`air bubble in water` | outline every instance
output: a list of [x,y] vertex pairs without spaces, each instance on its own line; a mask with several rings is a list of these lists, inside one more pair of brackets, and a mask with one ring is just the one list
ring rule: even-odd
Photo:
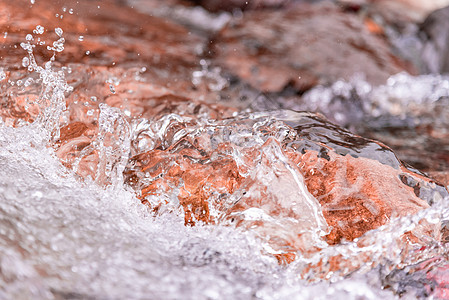
[[85,40],[84,39],[84,36],[79,36],[78,40],[81,41]]
[[27,34],[26,36],[26,40],[29,41],[30,41],[34,38],[33,37],[31,34]]
[[73,8],[70,8],[69,10],[69,14],[73,14],[74,10],[73,12]]
[[7,38],[8,32],[5,32],[4,34],[4,38]]

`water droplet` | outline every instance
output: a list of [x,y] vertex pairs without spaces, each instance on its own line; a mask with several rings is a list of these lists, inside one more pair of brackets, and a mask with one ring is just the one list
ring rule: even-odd
[[90,54],[90,51],[87,51],[85,52],[87,56],[88,55]]
[[73,14],[74,11],[73,8],[70,8],[69,10],[69,14]]
[[35,4],[35,0],[30,0],[31,4]]
[[5,32],[4,34],[4,38],[6,38],[8,34],[8,32]]
[[33,78],[29,78],[25,81],[24,86],[26,87],[30,86],[34,81],[34,79]]
[[78,40],[81,41],[85,40],[84,39],[84,36],[79,36]]
[[60,38],[62,36],[63,32],[64,31],[60,28],[55,28],[55,32]]
[[4,68],[0,68],[0,81],[2,81],[6,79],[6,74],[3,69]]
[[32,196],[35,198],[40,199],[43,197],[43,193],[40,191],[35,191]]
[[22,62],[22,66],[24,67],[28,67],[30,65],[30,61],[28,57],[23,57]]
[[38,34],[43,34],[44,32],[44,27],[40,25],[37,25],[35,29],[34,28],[33,33]]

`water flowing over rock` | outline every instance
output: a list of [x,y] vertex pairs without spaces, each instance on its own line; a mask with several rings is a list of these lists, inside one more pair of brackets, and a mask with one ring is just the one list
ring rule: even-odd
[[[389,78],[385,85],[371,85],[404,68],[380,37],[358,32],[367,26],[332,4],[292,4],[293,9],[223,13],[226,22],[210,30],[175,15],[168,18],[169,11],[196,11],[192,4],[171,0],[172,8],[157,0],[147,3],[159,11],[153,17],[132,8],[136,1],[66,1],[39,0],[0,3],[0,29],[6,32],[0,48],[0,226],[0,298],[64,299],[77,298],[108,299],[184,298],[195,299],[228,299],[353,298],[392,298],[398,295],[444,297],[449,220],[448,188],[405,164],[385,144],[362,137],[332,123],[319,113],[277,109],[266,111],[244,110],[232,101],[216,101],[225,96],[235,98],[234,82],[254,93],[270,91],[262,101],[280,92],[273,102],[279,105],[285,92],[292,89],[297,106],[325,113],[336,123],[363,128],[363,122],[373,135],[391,120],[414,129],[432,125],[438,138],[446,137],[447,78],[432,76],[414,77],[403,73]],[[335,69],[326,66],[339,50],[363,63],[368,81],[336,81],[359,71],[337,60]],[[351,120],[341,107],[347,102],[356,103],[359,114]],[[237,76],[233,82],[226,79],[218,65]],[[300,99],[298,94],[319,83],[327,83],[309,91]],[[199,14],[208,20],[212,15],[203,11]],[[309,56],[309,62],[291,64]],[[332,40],[326,30],[335,29]],[[320,44],[327,40],[334,48]],[[444,149],[432,153],[444,155]],[[257,69],[247,69],[252,62]]]
[[[402,73],[389,78],[386,85],[374,87],[363,80],[357,79],[350,81],[338,81],[330,86],[319,86],[304,95],[302,101],[286,102],[284,106],[293,109],[301,109],[321,112],[333,121],[339,124],[353,129],[366,136],[382,141],[395,149],[400,159],[407,162],[420,170],[431,172],[444,172],[449,168],[447,134],[449,112],[447,106],[449,99],[448,87],[449,83],[447,76],[433,75],[423,75],[415,77]],[[439,176],[445,182],[443,173]]]

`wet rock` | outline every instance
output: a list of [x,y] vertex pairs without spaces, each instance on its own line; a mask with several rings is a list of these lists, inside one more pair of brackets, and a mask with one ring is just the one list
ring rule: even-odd
[[214,12],[222,10],[231,11],[238,9],[243,10],[262,8],[278,8],[283,6],[291,2],[290,0],[251,0],[247,1],[241,0],[219,1],[220,0],[192,0],[192,2],[200,5],[204,7],[208,10]]
[[449,276],[449,263],[445,257],[441,256],[437,256],[433,258],[425,260],[419,264],[408,266],[405,268],[393,271],[385,278],[383,284],[385,287],[394,289],[397,294],[403,296],[408,297],[426,298],[447,299],[449,296],[448,280]]
[[411,0],[337,0],[338,3],[349,8],[351,8],[356,11],[360,10],[364,10],[372,14],[378,14],[391,24],[398,22],[420,22],[424,20],[430,12],[446,6],[449,4],[449,0],[431,0],[427,1]]
[[447,76],[433,75],[412,76],[402,73],[390,77],[385,85],[373,86],[362,80],[356,79],[349,81],[338,81],[329,86],[319,86],[304,94],[300,100],[277,97],[278,102],[284,107],[295,110],[307,110],[320,112],[337,124],[347,127],[363,136],[381,141],[393,148],[400,159],[423,171],[446,171],[449,167],[447,156],[449,150],[447,140],[448,134],[447,130],[449,113],[447,106],[449,99],[448,87],[449,83]]
[[434,73],[448,73],[449,71],[449,6],[438,10],[430,14],[426,19],[421,26],[421,36],[424,43],[421,56],[425,72]]
[[[222,87],[217,69],[210,68],[208,61],[199,59],[196,48],[204,39],[169,21],[141,14],[115,2],[100,2],[77,4],[69,1],[64,18],[57,17],[51,1],[40,0],[33,8],[44,13],[38,23],[50,30],[41,34],[31,15],[21,15],[18,4],[4,4],[6,17],[1,28],[10,30],[2,51],[15,55],[8,63],[21,65],[24,54],[20,47],[24,33],[19,30],[22,18],[31,18],[27,28],[33,35],[25,46],[36,46],[27,59],[37,58],[39,65],[56,53],[59,63],[70,63],[65,68],[54,62],[51,67],[62,72],[73,90],[64,90],[59,105],[69,107],[51,121],[61,125],[52,136],[52,145],[63,164],[85,179],[90,178],[102,186],[125,182],[133,187],[142,202],[158,214],[173,213],[181,217],[188,226],[203,223],[237,226],[254,232],[264,243],[264,251],[274,256],[281,262],[290,262],[299,257],[309,257],[333,245],[337,246],[363,237],[396,217],[415,215],[447,195],[447,190],[426,177],[407,169],[386,146],[354,135],[314,114],[279,111],[271,113],[238,114],[235,109],[201,101],[201,96],[208,98]],[[344,68],[342,60],[335,63],[343,72],[326,68],[338,51],[344,56],[351,53],[369,72],[370,80],[379,80],[400,67],[391,57],[386,44],[377,37],[358,35],[364,25],[331,6],[299,6],[291,11],[249,13],[218,35],[216,48],[221,45],[215,62],[222,63],[258,89],[277,92],[289,85],[297,93],[319,82],[327,82],[360,70]],[[12,72],[9,64],[2,80],[11,80],[1,91],[5,96],[2,115],[8,125],[20,126],[42,114],[42,102],[42,78],[34,74],[28,86],[24,86],[30,75],[26,70]],[[399,239],[412,248],[429,240],[440,241],[440,224],[417,224],[416,229],[399,232]],[[362,256],[354,263],[339,255],[331,255],[331,273],[341,269],[343,274],[353,271],[370,259]],[[64,29],[65,47],[64,52],[39,47],[39,38],[51,38],[55,27]],[[331,36],[327,32],[331,27],[343,41],[342,49],[337,39],[321,45]],[[79,21],[71,19],[70,6],[81,15]],[[259,70],[246,70],[249,64],[237,63],[239,59],[246,63],[256,63]],[[297,79],[299,70],[303,79],[312,78],[306,85]],[[310,61],[302,63],[297,58],[310,56]],[[296,44],[304,36],[306,47]],[[245,51],[234,54],[233,46]],[[102,11],[95,11],[95,3],[102,7]],[[63,41],[57,42],[54,48],[60,48]],[[279,41],[279,32],[286,34]],[[370,264],[380,263],[372,258]]]
[[[0,52],[2,59],[1,64],[8,68],[22,68],[22,58],[28,54],[20,45],[29,41],[39,66],[50,59],[55,52],[46,48],[60,38],[55,32],[55,28],[62,28],[63,52],[56,51],[56,61],[61,64],[72,63],[80,63],[92,66],[120,66],[124,69],[137,68],[146,69],[144,76],[162,86],[176,91],[179,95],[216,100],[219,95],[208,87],[209,82],[214,85],[215,81],[206,76],[201,79],[202,85],[192,83],[194,72],[203,70],[199,57],[206,39],[173,22],[166,18],[160,18],[141,13],[122,3],[114,1],[83,2],[73,1],[64,3],[65,12],[51,0],[36,1],[34,5],[25,1],[0,3],[3,17],[0,21],[0,31],[5,33],[5,37],[1,39]],[[26,40],[27,34],[31,34],[31,41]],[[38,25],[43,27],[42,31],[35,29]],[[29,5],[30,9],[22,8]],[[117,26],[118,21],[121,25]]]
[[150,15],[165,18],[173,21],[186,27],[191,31],[199,33],[201,35],[206,36],[212,33],[215,33],[222,29],[229,21],[232,17],[231,13],[222,11],[222,12],[213,13],[200,6],[194,6],[194,4],[190,2],[172,0],[168,4],[167,1],[154,0],[150,1],[144,0],[127,0],[128,5],[141,12]]
[[449,172],[445,171],[439,171],[441,172],[435,171],[431,171],[427,173],[429,174],[429,176],[449,188]]
[[[383,145],[360,137],[327,122],[316,115],[284,111],[273,114],[256,114],[247,118],[230,119],[202,125],[180,119],[172,120],[163,139],[168,143],[134,156],[127,168],[126,179],[140,194],[141,201],[159,213],[170,211],[182,215],[186,224],[192,225],[199,222],[235,225],[253,230],[273,249],[267,252],[286,262],[293,260],[298,249],[304,256],[315,252],[326,244],[338,244],[344,240],[351,241],[380,226],[387,224],[390,219],[417,213],[448,194],[447,190],[424,176],[414,173],[401,164],[390,149]],[[431,225],[426,234],[416,233],[411,239],[414,243],[428,235],[439,240],[439,227]],[[288,186],[288,193],[282,193],[282,187]],[[154,120],[155,124],[162,121]]]
[[[24,41],[24,36],[29,33],[34,34],[34,38],[51,44],[47,38],[55,39],[54,30],[59,27],[64,30],[65,48],[58,58],[59,62],[82,63],[105,65],[120,64],[128,62],[144,62],[164,65],[168,67],[192,67],[196,60],[195,50],[201,46],[201,38],[190,33],[182,27],[167,20],[142,14],[127,6],[115,1],[102,1],[92,2],[66,1],[64,5],[65,11],[52,0],[43,0],[31,5],[29,1],[21,1],[13,3],[2,3],[2,9],[4,17],[0,25],[1,31],[8,33],[2,41],[2,56],[6,57],[4,51],[8,51],[9,56],[22,50],[18,44]],[[45,28],[42,34],[32,33],[38,24]],[[53,53],[42,52],[37,56],[42,55],[46,58]],[[31,6],[31,9],[23,9],[24,6]],[[120,28],[116,26],[117,22],[121,24]],[[28,20],[24,25],[23,20]]]
[[365,74],[368,81],[375,84],[383,83],[390,76],[406,68],[397,57],[393,55],[387,42],[381,38],[369,33],[360,19],[350,14],[344,13],[332,4],[314,5],[303,4],[285,11],[254,11],[246,13],[243,18],[228,25],[216,38],[212,49],[216,55],[215,61],[228,71],[235,74],[261,91],[268,92],[278,92],[291,85],[298,91],[304,91],[319,83],[329,83],[341,78],[349,78],[355,74],[361,73]]

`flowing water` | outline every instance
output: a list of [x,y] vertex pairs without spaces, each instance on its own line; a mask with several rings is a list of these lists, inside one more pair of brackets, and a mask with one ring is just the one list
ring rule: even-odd
[[[39,65],[34,56],[43,28],[39,26],[23,38],[23,69],[4,66],[0,74],[2,99],[0,133],[0,299],[276,299],[379,298],[445,296],[444,280],[448,275],[446,224],[449,220],[448,192],[445,188],[402,164],[387,146],[355,135],[313,113],[279,110],[267,112],[239,112],[232,108],[175,96],[143,77],[144,68],[128,67],[105,68],[79,64],[59,65],[56,56],[64,50],[64,29],[55,28],[55,39],[46,50],[51,54],[49,61]],[[392,94],[403,100],[404,88],[400,83],[378,88],[372,99],[393,99]],[[444,92],[447,79],[433,76],[429,86],[425,79],[405,78],[422,82],[417,92],[425,92],[431,102],[435,94],[427,95],[427,88],[436,82]],[[193,81],[209,75],[219,82],[216,69],[211,76],[205,66],[192,74]],[[380,100],[371,111],[376,117],[391,107]]]

